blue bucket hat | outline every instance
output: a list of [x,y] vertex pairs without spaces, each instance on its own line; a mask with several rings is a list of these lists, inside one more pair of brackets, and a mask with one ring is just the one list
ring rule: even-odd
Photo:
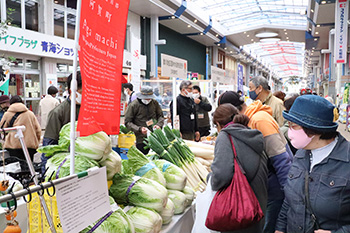
[[338,124],[332,121],[334,117],[333,110],[336,107],[324,98],[319,96],[313,95],[304,95],[297,98],[293,104],[289,112],[285,111],[283,113],[283,117],[287,120],[297,124],[303,127],[317,131],[324,132],[332,132],[337,130]]

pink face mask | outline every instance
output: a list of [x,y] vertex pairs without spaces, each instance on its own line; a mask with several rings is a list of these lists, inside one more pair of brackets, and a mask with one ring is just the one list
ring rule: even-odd
[[305,133],[303,129],[295,130],[291,128],[289,128],[288,131],[288,136],[290,140],[292,145],[297,149],[302,149],[304,148],[312,141],[313,137],[308,137],[306,133]]

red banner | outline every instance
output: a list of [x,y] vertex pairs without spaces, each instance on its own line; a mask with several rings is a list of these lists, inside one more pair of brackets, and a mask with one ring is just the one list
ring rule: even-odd
[[109,134],[118,134],[119,130],[120,116],[120,103],[121,91],[122,71],[123,53],[128,11],[130,0],[82,0],[81,11],[80,27],[79,46],[80,44],[79,58],[80,68],[82,77],[83,87],[82,101],[79,115],[77,132],[78,130],[81,136],[86,136],[102,130]]

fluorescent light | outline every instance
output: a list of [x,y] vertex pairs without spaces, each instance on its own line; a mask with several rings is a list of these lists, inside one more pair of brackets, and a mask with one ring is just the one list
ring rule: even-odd
[[259,38],[265,38],[274,37],[278,35],[278,33],[272,32],[260,32],[262,33],[257,33],[255,36]]
[[319,23],[317,26],[318,27],[320,27]]
[[198,20],[196,19],[195,18],[194,23],[197,23]]
[[326,4],[326,1],[322,1],[321,4]]

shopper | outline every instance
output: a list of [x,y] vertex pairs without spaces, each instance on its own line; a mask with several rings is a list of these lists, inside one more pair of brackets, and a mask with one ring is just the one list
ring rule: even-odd
[[195,102],[197,117],[197,124],[200,135],[200,137],[207,136],[210,134],[210,124],[208,112],[212,111],[212,107],[210,103],[207,98],[201,95],[201,90],[199,86],[193,86],[193,92],[192,90],[193,98],[194,102]]
[[305,95],[297,98],[294,103],[289,112],[284,112],[284,118],[290,122],[289,135],[291,142],[298,150],[294,158],[293,163],[288,175],[288,179],[285,188],[285,199],[276,226],[276,232],[291,232],[295,233],[310,232],[320,233],[343,232],[350,232],[350,185],[349,181],[350,173],[350,143],[337,132],[338,123],[333,122],[333,110],[334,106],[325,99],[319,96],[313,95]]
[[162,128],[164,124],[164,118],[162,110],[159,104],[155,99],[155,95],[153,93],[153,88],[149,86],[144,86],[141,88],[141,92],[137,93],[137,99],[130,104],[126,111],[125,116],[125,124],[127,128],[135,133],[136,137],[136,147],[146,155],[150,149],[144,149],[145,145],[144,140],[147,136],[147,132],[156,129]]
[[127,83],[123,84],[123,93],[124,93],[127,98],[128,96],[128,104],[129,104],[134,101],[137,97],[135,92],[133,90],[133,85],[130,83]]
[[1,120],[3,116],[10,106],[10,100],[8,96],[6,95],[1,95],[0,98],[0,109],[1,107],[0,114],[0,120]]
[[272,94],[272,93],[269,89],[268,80],[263,77],[259,76],[254,78],[249,82],[249,97],[254,100],[259,100],[264,104],[270,106],[272,109],[273,118],[277,121],[278,125],[281,126],[284,124],[284,120],[282,114],[282,113],[284,109],[283,102]]
[[[11,97],[10,106],[8,110],[4,115],[0,123],[4,128],[11,127],[21,126],[25,126],[25,130],[23,132],[24,137],[24,141],[28,149],[28,151],[32,161],[37,149],[39,145],[41,134],[41,130],[40,125],[35,116],[33,112],[27,109],[22,100],[18,95]],[[4,148],[9,152],[11,156],[24,160],[26,159],[19,138],[16,137],[16,132],[9,132],[5,138]]]
[[[239,112],[237,108],[230,104],[222,104],[215,110],[213,117],[213,122],[217,127],[219,132],[215,146],[215,156],[212,166],[211,164],[212,174],[211,184],[214,191],[222,189],[229,186],[232,180],[234,173],[234,156],[229,136],[232,137],[233,142],[236,149],[237,157],[240,164],[245,173],[245,175],[259,202],[261,209],[265,214],[267,202],[267,181],[268,177],[267,172],[267,157],[264,153],[264,142],[263,135],[257,130],[252,130],[247,127],[249,120],[247,116],[239,114]],[[257,233],[262,232],[264,224],[264,220],[261,220],[259,223],[246,229],[232,232],[248,233],[246,232]]]
[[[68,98],[51,111],[49,112],[44,136],[43,141],[43,146],[52,145],[57,145],[59,138],[59,133],[62,127],[66,124],[70,122],[71,104],[71,88],[72,74],[70,74],[67,80],[67,86],[70,94]],[[77,81],[76,104],[76,121],[78,119],[82,97],[82,83],[81,74],[79,70],[76,75]],[[49,157],[46,157],[45,154],[42,154],[41,159],[42,160],[41,164],[42,172],[46,171],[45,170],[46,163]]]
[[285,100],[286,94],[284,92],[280,91],[277,91],[273,93],[274,96],[282,100],[283,102]]
[[[179,115],[180,123],[180,130],[183,139],[190,140],[194,140],[198,141],[200,138],[200,134],[198,130],[197,119],[196,109],[195,104],[192,98],[193,85],[191,81],[185,80],[187,81],[182,81],[180,85],[180,89],[181,93],[177,98],[177,111],[176,115]],[[170,107],[171,115],[173,120],[173,102],[171,102]]]
[[56,97],[58,90],[56,87],[52,86],[50,86],[47,91],[48,94],[42,99],[40,100],[39,105],[39,113],[41,120],[41,129],[43,130],[46,128],[47,118],[50,111],[59,105],[60,102],[59,101]]
[[284,196],[283,188],[287,179],[288,172],[291,166],[292,154],[286,140],[280,131],[277,123],[272,116],[272,111],[271,107],[264,105],[259,101],[255,101],[247,107],[242,99],[240,99],[238,94],[234,92],[227,92],[222,94],[219,98],[218,104],[230,103],[238,108],[243,113],[249,117],[250,119],[248,126],[253,129],[257,129],[263,134],[265,146],[265,152],[269,158],[268,163],[268,201],[265,219],[264,233],[273,233],[275,230],[275,226],[278,215],[283,202]]

